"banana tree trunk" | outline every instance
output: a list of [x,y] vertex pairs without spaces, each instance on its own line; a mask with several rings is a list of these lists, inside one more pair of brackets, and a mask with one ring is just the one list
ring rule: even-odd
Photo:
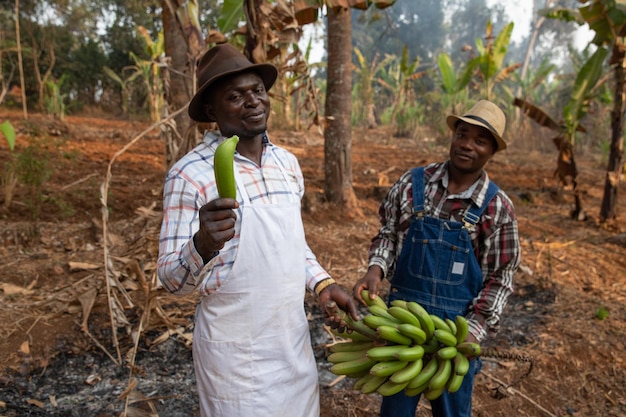
[[[623,66],[620,64],[615,66],[614,72],[615,84],[613,109],[611,113],[611,144],[603,197],[600,216],[601,221],[611,220],[616,218],[616,209],[618,194],[618,188],[622,174],[623,134],[624,112],[624,98],[625,72]],[[616,46],[613,53],[612,62],[623,62],[625,54],[621,48]]]

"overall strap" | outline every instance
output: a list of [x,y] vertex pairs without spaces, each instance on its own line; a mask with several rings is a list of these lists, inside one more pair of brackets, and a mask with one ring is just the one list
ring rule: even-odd
[[482,206],[471,205],[471,207],[467,209],[462,220],[464,226],[462,226],[470,231],[476,224],[480,218],[480,217],[490,202],[495,196],[499,190],[498,186],[494,182],[490,181]]
[[411,170],[412,184],[413,202],[413,206],[412,213],[414,216],[421,217],[423,216],[424,208],[424,194],[425,190],[424,181],[424,167],[416,167]]

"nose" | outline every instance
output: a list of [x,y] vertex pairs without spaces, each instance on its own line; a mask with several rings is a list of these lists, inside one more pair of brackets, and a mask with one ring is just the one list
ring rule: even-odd
[[261,102],[259,97],[253,92],[247,92],[245,98],[245,105],[249,107],[255,107]]

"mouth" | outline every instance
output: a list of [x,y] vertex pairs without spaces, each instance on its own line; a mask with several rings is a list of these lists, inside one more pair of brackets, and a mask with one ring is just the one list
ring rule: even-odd
[[249,114],[245,116],[244,115],[244,119],[249,121],[252,122],[257,122],[264,121],[265,119],[265,112],[256,112],[254,113]]
[[472,160],[473,158],[470,154],[462,153],[461,154],[460,152],[455,154],[456,157],[461,160]]

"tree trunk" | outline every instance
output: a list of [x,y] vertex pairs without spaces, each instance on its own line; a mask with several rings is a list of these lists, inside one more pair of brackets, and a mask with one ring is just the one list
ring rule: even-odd
[[20,76],[20,80],[22,100],[22,104],[23,116],[26,121],[28,118],[27,103],[26,99],[25,80],[23,66],[23,62],[22,53],[20,33],[19,16],[19,0],[15,0],[15,19],[16,43],[18,59],[18,67]]
[[327,35],[328,45],[327,70],[327,88],[325,108],[326,127],[324,131],[325,146],[324,147],[325,193],[327,201],[343,206],[350,215],[358,214],[358,207],[352,184],[351,141],[351,82],[352,78],[351,71],[352,64],[351,15],[350,9],[338,7],[328,9]]
[[603,197],[600,215],[600,221],[612,220],[616,218],[616,209],[618,193],[618,188],[622,174],[623,132],[624,112],[623,108],[624,96],[624,80],[625,72],[621,62],[623,62],[625,53],[615,46],[611,62],[620,62],[615,67],[614,73],[615,83],[613,109],[611,113],[611,144]]
[[[164,30],[164,43],[165,55],[170,59],[169,68],[164,69],[164,90],[167,112],[171,113],[187,105],[196,89],[195,82],[195,72],[196,60],[203,51],[204,43],[202,36],[190,21],[184,22],[179,22],[175,14],[174,8],[185,10],[184,3],[195,3],[195,1],[182,0],[174,1],[162,0],[162,18]],[[174,118],[174,124],[165,126],[162,130],[166,145],[165,156],[168,168],[172,164],[197,144],[197,133],[195,129],[195,124],[189,117],[186,111]]]

